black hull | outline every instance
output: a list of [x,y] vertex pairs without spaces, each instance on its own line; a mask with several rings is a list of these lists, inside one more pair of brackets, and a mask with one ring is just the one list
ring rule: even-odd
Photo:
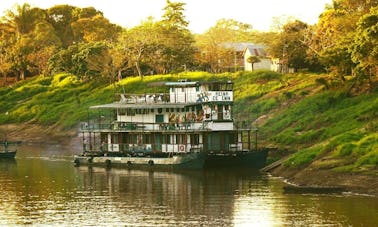
[[3,152],[5,151],[0,151],[0,159],[14,159],[16,154],[16,151],[11,151]]
[[264,150],[263,151],[253,152],[226,153],[220,154],[215,154],[209,153],[207,156],[205,163],[205,167],[209,168],[218,167],[216,168],[223,167],[240,167],[258,169],[262,168],[265,166],[268,153],[268,151]]

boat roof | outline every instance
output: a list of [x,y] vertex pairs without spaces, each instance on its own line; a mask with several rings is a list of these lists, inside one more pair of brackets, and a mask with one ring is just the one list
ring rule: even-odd
[[185,82],[178,81],[180,82],[169,82],[165,83],[166,86],[175,87],[188,87],[186,86],[190,87],[194,86],[199,85],[199,82],[197,81],[188,81],[190,82],[184,81]]
[[165,85],[169,87],[191,87],[199,85],[208,84],[232,84],[233,82],[229,80],[227,81],[218,81],[220,80],[214,81],[204,81],[198,82],[200,81],[193,81],[181,80],[177,82],[166,82]]
[[91,105],[90,109],[127,109],[125,108],[134,109],[147,109],[166,108],[183,108],[187,106],[192,106],[200,104],[201,103],[197,103],[193,102],[194,103],[112,103],[100,105],[92,106]]

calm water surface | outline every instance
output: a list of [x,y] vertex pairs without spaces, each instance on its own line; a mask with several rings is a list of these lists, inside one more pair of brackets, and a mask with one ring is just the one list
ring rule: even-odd
[[212,170],[188,172],[168,172],[114,169],[107,170],[103,168],[73,167],[72,155],[81,151],[79,146],[67,145],[22,145],[15,162],[0,161],[0,226],[28,225],[95,226],[378,226],[378,198],[351,194],[337,195],[314,195],[284,194],[282,189],[283,185],[282,180],[248,170],[237,169],[233,170]]

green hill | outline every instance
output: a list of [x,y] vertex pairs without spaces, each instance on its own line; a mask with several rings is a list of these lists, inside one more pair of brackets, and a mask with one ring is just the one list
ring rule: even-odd
[[164,87],[148,86],[152,83],[163,81],[175,81],[179,79],[202,80],[230,80],[234,81],[235,99],[234,112],[239,120],[253,120],[259,127],[259,146],[279,148],[277,154],[272,154],[272,160],[288,154],[292,154],[289,160],[284,163],[285,168],[293,169],[304,168],[310,165],[315,169],[325,169],[342,172],[377,174],[378,154],[378,89],[358,93],[349,91],[347,86],[340,82],[335,81],[327,75],[309,74],[302,73],[282,75],[277,73],[264,71],[251,72],[253,73],[241,72],[235,73],[213,74],[202,72],[195,72],[167,75],[146,76],[143,80],[138,77],[132,77],[124,79],[116,84],[108,85],[100,81],[79,81],[76,76],[68,74],[59,74],[52,77],[37,77],[5,87],[0,88],[0,124],[39,125],[58,132],[76,129],[80,121],[85,121],[88,116],[87,108],[92,105],[113,102],[115,93],[124,92],[129,93],[160,92],[164,91]]

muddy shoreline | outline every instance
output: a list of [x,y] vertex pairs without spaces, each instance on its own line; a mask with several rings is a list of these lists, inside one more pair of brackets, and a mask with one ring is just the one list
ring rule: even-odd
[[369,174],[345,173],[341,172],[337,172],[330,170],[321,170],[312,168],[311,165],[303,169],[291,169],[286,167],[280,166],[268,172],[274,176],[281,177],[288,183],[294,185],[306,187],[321,187],[342,188],[345,192],[349,192],[355,194],[360,194],[370,196],[378,197],[378,177],[375,173]]

